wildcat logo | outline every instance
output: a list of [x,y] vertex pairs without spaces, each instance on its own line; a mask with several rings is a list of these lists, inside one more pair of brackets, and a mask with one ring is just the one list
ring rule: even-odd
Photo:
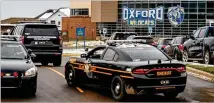
[[184,8],[179,6],[179,5],[176,7],[172,7],[168,8],[168,12],[167,15],[170,22],[173,26],[177,27],[178,26],[183,22],[185,13],[184,12]]

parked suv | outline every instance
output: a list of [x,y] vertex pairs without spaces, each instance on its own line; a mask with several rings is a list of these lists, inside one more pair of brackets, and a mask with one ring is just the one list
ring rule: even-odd
[[183,36],[178,36],[180,37],[176,37],[170,42],[172,43],[170,43],[164,48],[164,52],[166,53],[173,58],[177,60],[182,60],[182,53],[184,48],[183,43],[184,45],[184,42],[188,40],[188,38]]
[[191,35],[189,40],[184,43],[183,60],[183,61],[187,62],[189,60],[194,60],[201,61],[206,64],[213,62],[214,54],[214,26],[207,26],[205,27],[201,27],[194,32],[193,35]]
[[11,35],[18,35],[19,37],[20,42],[22,42],[27,49],[31,49],[34,54],[36,54],[37,57],[32,61],[37,62],[42,62],[40,63],[44,66],[49,64],[47,63],[53,63],[54,66],[59,66],[61,65],[62,53],[62,48],[63,50],[62,43],[62,38],[59,33],[58,29],[56,25],[40,23],[22,23],[24,24],[19,24],[11,31]]

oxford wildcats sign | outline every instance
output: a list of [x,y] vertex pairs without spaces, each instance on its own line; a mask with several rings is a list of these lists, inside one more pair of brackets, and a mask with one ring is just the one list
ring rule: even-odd
[[176,27],[177,26],[179,25],[183,22],[184,18],[184,8],[182,7],[178,6],[176,7],[172,7],[168,8],[168,11],[167,16],[171,24]]
[[[125,7],[123,9],[123,20],[127,22],[129,26],[135,25],[139,26],[140,25],[150,26],[154,26],[156,25],[156,21],[158,21],[162,22],[164,19],[164,8],[162,7],[153,8],[149,9],[141,10],[137,10]],[[172,7],[168,8],[168,11],[167,16],[170,22],[173,26],[177,26],[181,24],[183,22],[184,18],[184,8],[179,6],[175,6],[177,7]]]
[[147,25],[154,26],[156,24],[156,20],[162,21],[163,19],[163,7],[153,8],[155,9],[143,10],[136,10],[125,7],[123,9],[123,20],[126,20],[129,26],[130,25]]

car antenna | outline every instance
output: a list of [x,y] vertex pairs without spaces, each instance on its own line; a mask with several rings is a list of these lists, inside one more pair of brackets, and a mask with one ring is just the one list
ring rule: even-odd
[[158,64],[162,63],[161,62],[161,59],[158,59]]

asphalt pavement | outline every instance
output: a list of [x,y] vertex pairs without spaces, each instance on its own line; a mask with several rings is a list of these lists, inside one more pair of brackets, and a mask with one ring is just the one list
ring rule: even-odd
[[[37,63],[36,64],[38,68],[38,80],[37,91],[36,96],[30,97],[24,97],[20,95],[18,91],[14,90],[6,91],[2,91],[1,97],[1,101],[4,102],[116,102],[112,99],[111,94],[111,92],[107,90],[96,88],[84,86],[85,87],[68,87],[64,78],[64,66],[66,62],[67,62],[69,58],[67,57],[63,57],[63,61],[61,66],[59,67],[53,67],[51,63],[50,65],[46,67],[41,66],[41,64]],[[180,94],[179,94],[177,98],[173,100],[168,100],[161,94],[155,95],[150,97],[140,96],[132,96],[128,97],[125,101],[132,102],[191,102],[195,101],[206,102],[214,102],[214,83],[211,83],[188,75],[187,86],[184,92]]]

